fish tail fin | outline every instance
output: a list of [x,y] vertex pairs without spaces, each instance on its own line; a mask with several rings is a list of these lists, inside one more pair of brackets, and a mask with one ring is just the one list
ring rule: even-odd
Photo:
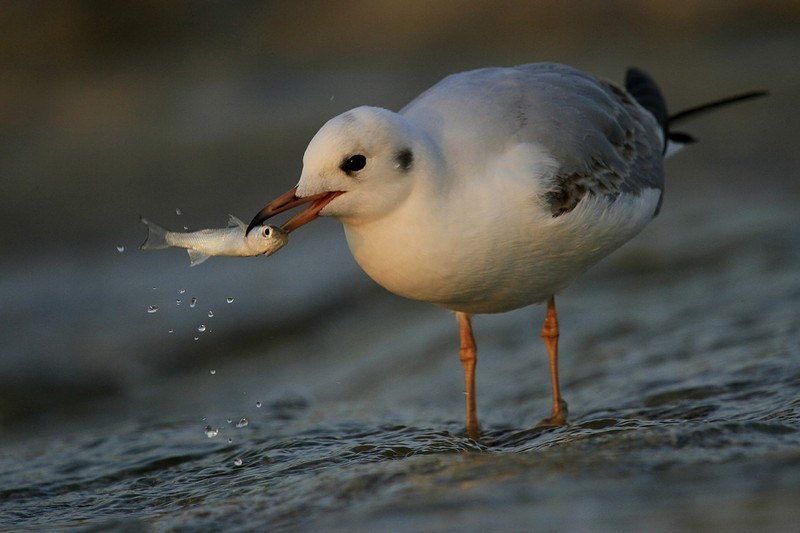
[[167,236],[168,230],[140,216],[141,222],[147,226],[148,232],[146,239],[140,246],[141,250],[164,249],[170,246],[167,240]]
[[186,249],[190,259],[190,267],[195,266],[207,260],[211,256],[193,249]]

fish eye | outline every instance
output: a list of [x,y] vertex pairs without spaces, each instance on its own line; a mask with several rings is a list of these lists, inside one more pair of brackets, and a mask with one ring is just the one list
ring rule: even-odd
[[344,160],[340,167],[342,171],[349,175],[357,172],[361,170],[365,167],[366,163],[366,157],[360,154],[356,154]]
[[262,233],[264,237],[270,237],[272,233],[272,228],[269,226],[264,226]]

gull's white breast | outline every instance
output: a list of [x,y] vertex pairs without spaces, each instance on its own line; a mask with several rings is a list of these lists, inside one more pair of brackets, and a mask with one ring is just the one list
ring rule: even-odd
[[443,189],[419,188],[400,206],[385,217],[357,226],[345,225],[348,244],[357,262],[370,277],[383,287],[401,296],[433,303],[454,310],[475,313],[502,312],[540,302],[564,288],[577,275],[637,234],[654,215],[662,192],[656,189],[645,189],[639,194],[621,194],[613,202],[601,197],[588,196],[571,212],[553,218],[541,198],[551,170],[546,153],[538,146],[518,145],[476,176],[466,177]]

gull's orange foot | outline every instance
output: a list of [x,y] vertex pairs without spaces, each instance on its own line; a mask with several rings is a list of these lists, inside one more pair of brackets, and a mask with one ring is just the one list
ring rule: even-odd
[[537,426],[546,426],[551,427],[567,425],[568,409],[567,404],[564,400],[560,400],[558,408],[551,417],[543,419],[539,422]]

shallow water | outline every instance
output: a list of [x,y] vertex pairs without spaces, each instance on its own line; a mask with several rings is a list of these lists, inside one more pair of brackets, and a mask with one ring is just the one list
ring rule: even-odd
[[[644,407],[609,409],[575,418],[569,427],[549,430],[490,430],[484,446],[462,437],[459,425],[443,419],[427,425],[390,425],[370,417],[337,418],[294,397],[264,405],[243,429],[217,415],[204,420],[125,421],[90,432],[46,439],[5,450],[2,523],[38,530],[59,527],[105,530],[281,529],[374,530],[378,529],[435,531],[457,527],[472,531],[533,527],[538,530],[618,530],[620,524],[657,531],[710,526],[735,531],[753,530],[790,531],[797,525],[798,470],[800,463],[796,390],[800,384],[798,373],[768,382],[742,377],[726,385],[669,389],[644,399]],[[203,435],[203,424],[212,419],[220,434],[210,439]]]
[[[216,529],[437,530],[458,528],[472,531],[517,529],[618,531],[620,527],[658,531],[714,529],[792,531],[800,519],[800,280],[800,237],[797,212],[790,209],[758,210],[712,224],[684,240],[674,238],[702,207],[687,200],[635,242],[578,281],[559,300],[562,329],[562,380],[571,411],[570,426],[554,429],[536,428],[535,421],[547,414],[548,389],[544,349],[536,338],[541,308],[476,319],[479,348],[478,405],[486,435],[480,444],[464,436],[455,320],[447,311],[395,298],[361,283],[306,320],[228,338],[224,321],[215,333],[224,339],[196,362],[197,369],[151,383],[141,382],[124,398],[73,413],[67,421],[36,420],[36,427],[15,429],[0,458],[0,524],[5,529],[65,529],[127,531]],[[719,200],[720,211],[736,213],[737,199]],[[182,344],[197,346],[185,330]]]

